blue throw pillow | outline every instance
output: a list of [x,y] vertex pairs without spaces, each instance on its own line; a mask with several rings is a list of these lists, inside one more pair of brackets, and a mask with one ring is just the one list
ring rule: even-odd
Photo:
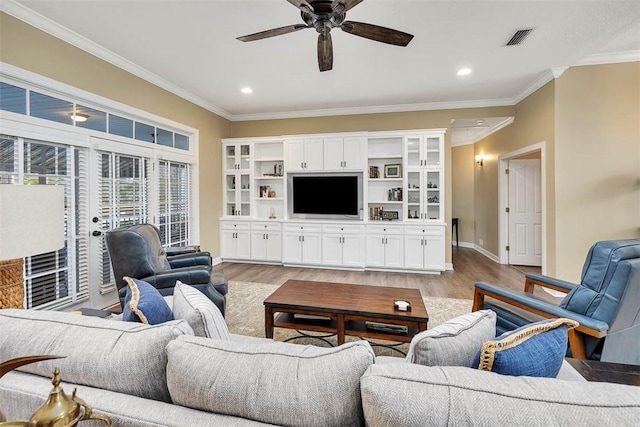
[[124,279],[128,286],[123,309],[123,320],[131,322],[139,322],[147,324],[160,324],[174,319],[172,310],[157,289],[148,283],[141,280],[131,278],[125,276]]
[[494,340],[485,342],[471,367],[506,375],[519,376],[546,377],[555,378],[558,374],[567,351],[568,329],[578,326],[578,322],[564,318],[545,320],[524,326],[512,331],[506,332]]

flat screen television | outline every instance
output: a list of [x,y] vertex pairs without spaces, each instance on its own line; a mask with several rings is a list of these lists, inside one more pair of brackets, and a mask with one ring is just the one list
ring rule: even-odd
[[297,218],[356,219],[360,219],[360,212],[362,208],[362,176],[355,174],[344,175],[330,174],[322,175],[294,175],[290,177],[289,195],[290,217]]

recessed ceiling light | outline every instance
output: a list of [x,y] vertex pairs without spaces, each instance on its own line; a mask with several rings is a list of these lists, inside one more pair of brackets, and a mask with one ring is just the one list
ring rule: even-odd
[[458,76],[462,76],[469,75],[472,71],[471,69],[467,68],[463,68],[459,70],[458,70],[457,74]]
[[249,94],[253,93],[253,89],[252,89],[249,87],[243,87],[241,90],[241,92],[245,94]]

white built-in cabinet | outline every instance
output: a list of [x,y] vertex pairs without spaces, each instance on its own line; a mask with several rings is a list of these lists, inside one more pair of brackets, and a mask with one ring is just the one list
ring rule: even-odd
[[247,260],[251,259],[250,243],[251,235],[249,222],[220,221],[220,240],[221,244],[220,251],[222,259]]
[[322,261],[323,265],[334,266],[340,266],[358,268],[364,267],[365,259],[365,242],[364,225],[328,224],[322,225]]
[[282,260],[284,264],[322,265],[322,225],[318,224],[306,223],[302,224],[298,223],[285,223],[283,226],[283,247]]
[[401,225],[367,225],[366,230],[366,266],[378,269],[402,269],[404,266],[404,227]]
[[288,172],[311,171],[324,171],[323,155],[324,149],[323,138],[307,138],[305,139],[294,139],[286,141],[286,168]]
[[281,223],[277,222],[251,222],[251,259],[260,262],[281,262],[282,258],[282,240]]
[[[223,139],[223,216],[220,220],[220,252],[222,260],[355,269],[371,269],[393,271],[436,272],[445,270],[444,165],[444,128],[417,131],[373,132],[258,138]],[[363,217],[359,220],[304,220],[288,218],[287,174],[342,173],[361,173],[363,180]]]
[[323,149],[324,171],[362,171],[365,166],[365,156],[366,138],[362,137],[349,137],[345,138],[337,137],[323,139]]

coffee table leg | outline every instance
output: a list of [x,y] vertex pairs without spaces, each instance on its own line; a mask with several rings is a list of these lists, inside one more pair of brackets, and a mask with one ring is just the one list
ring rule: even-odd
[[265,306],[265,334],[266,338],[273,338],[274,329],[273,322],[273,311],[271,307]]
[[345,316],[342,314],[338,314],[337,317],[337,341],[338,345],[341,345],[345,343]]

